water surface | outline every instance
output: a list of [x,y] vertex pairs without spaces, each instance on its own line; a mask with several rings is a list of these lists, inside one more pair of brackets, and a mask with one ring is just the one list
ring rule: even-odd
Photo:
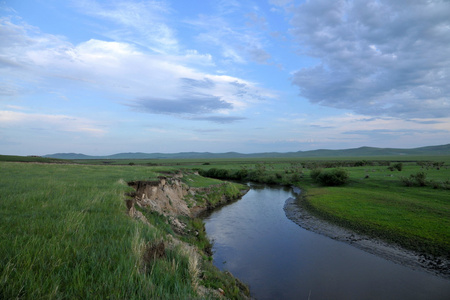
[[257,186],[253,187],[241,200],[217,210],[205,219],[207,235],[213,240],[214,264],[222,270],[227,270],[250,286],[251,295],[258,299],[450,299],[450,281],[436,276],[399,265],[353,247],[352,246],[306,230],[295,224],[286,217],[283,208],[285,201],[290,197],[294,197],[290,189]]

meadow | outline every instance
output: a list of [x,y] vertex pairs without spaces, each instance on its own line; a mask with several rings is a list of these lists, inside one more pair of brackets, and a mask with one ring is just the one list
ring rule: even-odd
[[[383,168],[369,168],[359,167],[349,171],[351,181],[347,184],[342,186],[327,187],[311,185],[305,189],[305,204],[306,208],[322,217],[338,224],[352,229],[360,233],[386,240],[412,250],[436,256],[443,256],[450,257],[450,200],[449,169],[443,169],[439,170],[431,169],[423,171],[422,168],[413,164],[409,164],[404,167],[402,171],[390,171]],[[405,185],[404,180],[424,171],[428,182],[426,186],[415,185],[411,186]]]
[[[305,205],[310,211],[331,221],[369,235],[381,238],[410,249],[437,256],[450,256],[450,194],[448,189],[450,177],[450,156],[412,157],[390,157],[298,159],[234,159],[182,160],[42,161],[38,159],[0,156],[0,285],[0,298],[37,299],[41,298],[148,299],[152,298],[183,299],[200,297],[197,288],[199,277],[203,286],[226,289],[228,298],[238,298],[237,285],[230,277],[214,268],[206,254],[194,273],[185,250],[180,247],[166,249],[166,257],[155,261],[143,271],[143,252],[149,244],[164,240],[167,234],[174,235],[165,217],[147,212],[148,219],[155,226],[150,227],[127,216],[124,195],[133,191],[126,183],[135,180],[155,180],[161,172],[184,171],[191,174],[196,171],[203,175],[223,179],[249,180],[271,184],[300,186]],[[330,170],[338,168],[348,172],[348,183],[338,186],[325,186],[313,180],[310,175],[314,169]],[[186,237],[185,241],[207,248],[201,222],[194,220],[188,225],[199,231],[202,241]],[[217,185],[217,180],[188,175],[186,183],[196,186]],[[423,181],[415,181],[418,173],[424,173]],[[391,167],[401,162],[401,171]]]
[[[184,247],[165,248],[165,257],[151,262],[151,266],[144,266],[143,255],[148,246],[166,239],[170,228],[163,216],[154,215],[149,219],[153,224],[152,228],[128,216],[125,201],[125,194],[133,191],[126,182],[136,180],[154,180],[159,174],[159,169],[140,166],[113,166],[0,162],[0,270],[0,299],[194,299],[200,296],[196,288],[201,274],[203,286],[230,290],[228,298],[232,298],[237,285],[230,277],[218,271],[207,258],[193,267]],[[192,181],[196,185],[214,183],[218,180],[207,179],[199,183]]]
[[[435,256],[450,257],[450,157],[446,156],[435,157],[408,157],[401,160],[397,157],[388,157],[357,159],[340,159],[302,160],[290,161],[283,159],[241,163],[211,162],[207,165],[196,166],[202,175],[224,179],[251,180],[271,184],[294,185],[301,188],[304,207],[313,213],[332,222],[364,234],[397,244],[408,249]],[[344,170],[348,175],[348,183],[338,186],[328,186],[318,183],[311,178],[311,173],[317,170]]]

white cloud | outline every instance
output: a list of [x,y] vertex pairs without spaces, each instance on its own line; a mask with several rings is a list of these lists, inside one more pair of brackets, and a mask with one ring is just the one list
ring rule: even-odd
[[96,122],[88,119],[65,115],[57,115],[41,114],[18,112],[14,111],[2,110],[0,113],[0,126],[4,128],[18,128],[23,127],[27,129],[36,129],[50,131],[75,132],[84,133],[95,136],[100,136],[106,133],[106,130]]
[[147,1],[143,2],[127,1],[112,1],[102,2],[87,0],[82,1],[75,1],[74,4],[79,7],[80,12],[109,21],[115,24],[114,29],[105,29],[103,34],[115,40],[127,41],[137,45],[143,46],[157,53],[175,53],[179,51],[178,41],[174,32],[167,24],[170,14],[170,9],[164,1]]
[[[424,119],[420,118],[407,120],[393,117],[370,117],[360,114],[346,113],[338,115],[321,117],[305,116],[289,116],[289,118],[279,119],[279,123],[285,127],[292,128],[287,132],[286,139],[294,138],[307,144],[307,149],[328,148],[335,148],[338,140],[340,149],[364,146],[401,148],[410,148],[444,143],[435,141],[447,141],[450,134],[450,118],[433,119]],[[308,144],[304,141],[310,141]]]
[[[274,94],[259,87],[255,84],[232,76],[209,74],[192,67],[199,64],[204,65],[211,64],[211,56],[192,50],[180,55],[149,54],[141,51],[129,43],[92,39],[77,45],[72,45],[60,37],[42,34],[35,30],[32,36],[25,26],[20,26],[10,23],[5,23],[6,29],[10,28],[16,34],[5,37],[11,39],[27,40],[21,46],[11,49],[6,39],[0,50],[5,61],[20,61],[22,68],[15,68],[16,83],[20,81],[24,74],[35,78],[24,84],[29,88],[39,89],[35,82],[47,82],[50,87],[52,80],[62,80],[68,85],[72,82],[82,88],[95,90],[109,97],[113,94],[116,100],[133,107],[141,107],[145,112],[156,113],[168,113],[167,106],[176,103],[177,111],[171,111],[173,115],[216,113],[227,114],[241,110],[258,101],[262,101],[266,98],[274,98]],[[195,84],[206,80],[211,83],[207,86]],[[3,71],[11,76],[11,67]]]
[[[199,42],[206,45],[212,45],[221,49],[221,54],[222,58],[225,63],[240,64],[246,64],[250,61],[262,64],[266,64],[271,59],[271,55],[266,51],[268,40],[265,35],[267,23],[264,17],[260,16],[255,12],[250,13],[246,10],[233,10],[234,16],[233,21],[230,21],[231,17],[227,14],[217,15],[202,15],[197,19],[187,22],[202,32],[196,37]],[[242,18],[248,21],[243,25],[236,25],[235,20]]]
[[27,110],[27,108],[25,107],[14,105],[6,105],[6,108],[16,110]]

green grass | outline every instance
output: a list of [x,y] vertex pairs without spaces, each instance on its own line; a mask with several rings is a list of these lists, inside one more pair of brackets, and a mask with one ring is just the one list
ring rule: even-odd
[[[124,194],[133,190],[125,182],[133,180],[145,180],[159,176],[152,168],[137,166],[110,166],[39,164],[0,162],[0,257],[0,299],[155,299],[189,299],[198,297],[193,282],[198,279],[193,277],[186,252],[178,247],[166,250],[166,256],[147,265],[142,258],[148,244],[164,239],[171,230],[160,216],[148,217],[155,227],[149,227],[127,215],[124,200]],[[216,277],[223,276],[216,270]]]
[[72,161],[70,161],[58,159],[41,157],[37,156],[20,156],[4,155],[0,155],[0,163],[1,161],[14,162],[30,162],[51,163],[68,163]]
[[173,251],[167,259],[156,262],[150,274],[143,274],[139,272],[142,248],[147,241],[163,238],[159,230],[149,228],[127,216],[122,194],[130,189],[124,181],[152,176],[148,169],[132,169],[85,166],[1,163],[0,240],[0,298],[5,299],[21,298],[30,299],[53,298],[139,299],[153,297],[183,297],[194,294],[190,282],[189,276],[182,272],[183,265],[171,266],[171,258],[176,257],[180,262],[184,261],[179,251]]
[[223,184],[223,181],[211,178],[203,177],[198,175],[192,174],[188,174],[183,176],[182,181],[184,183],[191,187],[198,188],[204,187],[208,187],[214,185],[218,185]]
[[[379,237],[388,241],[397,243],[407,248],[439,256],[449,256],[450,250],[450,200],[449,191],[444,189],[434,189],[430,186],[420,187],[408,187],[403,185],[400,178],[423,170],[414,164],[405,166],[402,172],[394,171],[392,172],[383,168],[348,168],[352,182],[342,187],[322,187],[311,184],[305,186],[307,207],[319,215],[337,223],[369,235]],[[440,170],[432,169],[426,170],[427,178],[437,181],[444,181],[450,178],[450,171],[444,168]]]
[[[367,165],[358,167],[344,167],[364,160],[358,158],[354,160],[347,159],[309,160],[287,161],[283,159],[262,162],[254,164],[209,165],[205,167],[228,170],[228,174],[234,174],[244,167],[248,172],[248,179],[266,183],[292,185],[296,185],[302,188],[308,209],[324,218],[357,231],[395,243],[410,249],[436,255],[450,256],[450,197],[447,183],[450,179],[450,156],[442,156],[438,157],[417,157],[417,162],[410,157],[402,161],[402,171],[388,169],[389,164],[393,165],[399,162],[399,158],[388,160],[367,159]],[[309,175],[313,166],[325,168],[329,166],[341,167],[349,173],[349,183],[339,187],[325,187],[315,183]],[[427,185],[423,187],[406,187],[401,178],[407,178],[419,172],[425,172],[427,180]],[[428,163],[424,168],[417,163],[427,161],[444,162],[444,166],[438,170]]]
[[[348,168],[350,183],[339,187],[325,187],[317,185],[309,176],[310,166],[336,165],[352,161],[351,159],[271,159],[187,160],[158,160],[158,166],[149,166],[156,161],[135,161],[134,165],[81,164],[46,164],[38,158],[27,158],[27,163],[4,162],[8,160],[21,161],[21,158],[0,156],[0,266],[0,299],[84,298],[105,299],[146,299],[150,298],[185,299],[197,297],[194,287],[197,279],[190,270],[189,260],[184,250],[178,247],[167,249],[165,257],[149,265],[141,260],[148,244],[164,239],[167,234],[175,235],[164,217],[150,212],[144,212],[155,227],[151,228],[127,216],[124,201],[124,193],[133,191],[125,183],[134,180],[154,180],[160,175],[177,172],[182,168],[191,173],[182,180],[191,187],[210,189],[195,200],[217,205],[223,195],[234,197],[241,187],[192,174],[192,170],[226,169],[232,172],[246,169],[256,181],[289,185],[294,184],[302,188],[310,209],[323,217],[353,229],[397,243],[409,248],[437,255],[448,255],[450,251],[450,202],[449,191],[442,188],[434,189],[432,184],[422,187],[406,187],[400,179],[424,171],[428,181],[444,182],[450,179],[450,157],[409,157],[403,161],[403,171],[390,171],[383,164],[388,158],[368,158],[374,165]],[[201,283],[207,286],[224,289],[228,298],[238,298],[237,288],[240,284],[231,277],[221,273],[206,260],[201,262],[202,268]],[[445,161],[441,170],[422,168],[415,161]],[[202,247],[208,247],[202,232],[199,239],[186,235],[185,240]],[[188,225],[191,231],[202,231],[201,224],[196,219]],[[389,162],[398,162],[400,158],[394,157]]]
[[198,206],[205,206],[213,208],[223,202],[224,197],[228,200],[233,200],[238,199],[241,195],[241,190],[248,190],[247,186],[241,184],[221,181],[217,179],[204,177],[193,173],[185,173],[182,179],[183,183],[184,183],[191,187],[199,189],[194,196],[188,194],[185,198],[189,208],[195,204]]

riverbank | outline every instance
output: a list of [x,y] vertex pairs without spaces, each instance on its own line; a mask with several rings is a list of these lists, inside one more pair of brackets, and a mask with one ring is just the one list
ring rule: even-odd
[[[43,298],[100,299],[114,298],[119,299],[245,299],[245,285],[227,273],[221,272],[212,265],[210,257],[199,249],[198,242],[203,235],[203,224],[188,215],[183,219],[163,215],[165,210],[169,211],[172,204],[179,207],[172,212],[186,211],[196,203],[206,209],[223,200],[223,195],[240,196],[239,185],[228,185],[218,180],[206,179],[192,173],[177,179],[171,177],[178,172],[168,167],[163,169],[146,166],[118,166],[82,165],[0,162],[0,170],[5,176],[0,176],[0,299],[39,299]],[[146,207],[133,202],[136,192],[127,182],[147,187],[149,193],[156,189],[156,194],[146,194],[141,200],[150,206]],[[183,227],[183,234],[175,233],[171,221]],[[158,201],[160,212],[150,209]],[[135,195],[125,200],[124,194]]]
[[213,241],[214,265],[223,270],[228,270],[250,286],[252,296],[258,299],[334,299],[338,300],[353,299],[408,299],[413,300],[432,299],[447,300],[450,293],[450,281],[427,273],[415,270],[368,253],[352,246],[302,228],[287,218],[284,209],[286,199],[293,197],[292,188],[269,185],[259,185],[251,184],[251,190],[240,200],[216,210],[204,219],[207,234]]
[[287,199],[284,208],[287,217],[293,222],[306,229],[329,237],[336,240],[350,244],[369,253],[371,253],[399,264],[407,266],[414,269],[424,271],[445,278],[450,279],[450,261],[444,257],[435,258],[430,255],[415,252],[398,246],[392,243],[388,243],[382,240],[364,235],[337,225],[318,217],[308,210],[305,204],[305,199],[300,193],[300,188],[294,187],[294,191],[297,197]]
[[[191,248],[183,245],[199,243],[203,227],[201,220],[194,220],[199,212],[222,204],[222,195],[227,193],[226,186],[220,181],[199,176],[195,173],[215,167],[228,168],[230,174],[240,174],[247,180],[258,179],[266,183],[285,185],[295,184],[309,187],[308,196],[312,195],[313,189],[323,191],[322,187],[315,186],[309,177],[307,166],[320,164],[310,163],[303,165],[295,162],[254,163],[228,165],[225,161],[223,167],[212,161],[183,164],[184,175],[179,181],[169,178],[180,171],[179,163],[163,166],[139,165],[137,160],[135,165],[97,165],[14,163],[0,162],[0,168],[5,175],[0,180],[1,201],[0,206],[0,230],[3,234],[0,238],[0,298],[108,298],[113,294],[120,298],[186,299],[201,298],[197,292],[207,285],[217,293],[227,281],[231,283],[229,291],[234,294],[235,279],[218,271],[211,263],[211,257],[200,254],[201,261],[195,262],[189,254]],[[405,165],[402,173],[389,171],[374,161],[375,166],[349,168],[351,183],[344,188],[333,188],[331,196],[340,191],[341,199],[331,199],[330,204],[342,204],[344,213],[358,213],[363,209],[353,210],[357,205],[348,201],[350,197],[366,200],[371,205],[373,194],[361,198],[361,190],[377,191],[379,198],[385,200],[381,208],[392,211],[392,204],[398,203],[407,208],[421,208],[407,219],[416,221],[415,226],[405,226],[418,232],[428,225],[421,217],[424,210],[421,205],[434,204],[438,198],[443,203],[430,208],[442,215],[448,214],[448,191],[426,187],[403,187],[399,179],[419,171],[420,165]],[[148,207],[135,206],[137,215],[145,215],[150,225],[127,216],[124,194],[135,192]],[[165,210],[170,211],[175,199],[171,193],[165,194],[173,184],[189,185],[177,201],[184,208],[172,210],[175,214],[180,213],[183,217],[164,215]],[[150,189],[157,188],[155,199],[149,194],[144,197],[130,187],[126,182],[151,182]],[[446,167],[439,170],[429,170],[426,177],[436,182],[447,179],[450,170]],[[434,218],[439,226],[434,235],[448,241],[448,228],[441,218]],[[308,252],[304,255],[315,269],[323,260],[322,256],[313,262]],[[329,273],[329,261],[322,267],[328,271],[320,277],[319,287]],[[157,198],[165,204],[158,209],[152,210]],[[172,242],[171,236],[177,235],[183,243]],[[311,276],[312,270],[308,270],[305,278],[301,282],[305,282]],[[292,235],[284,237],[284,241],[291,243]],[[258,233],[266,237],[267,232],[259,229]],[[298,250],[293,257],[302,257]],[[392,198],[393,192],[402,196]],[[403,274],[393,279],[404,279]],[[287,219],[293,227],[300,228]],[[247,267],[251,272],[255,272],[253,267]],[[361,278],[358,274],[349,278]],[[160,258],[154,261],[153,254]],[[254,207],[261,207],[259,201]],[[284,273],[285,267],[279,269]],[[341,262],[339,256],[335,260]]]
[[[249,299],[249,288],[229,272],[221,272],[213,266],[211,262],[212,256],[211,243],[206,234],[204,224],[198,216],[204,213],[237,200],[247,193],[249,188],[241,184],[221,181],[213,179],[204,178],[195,173],[174,172],[159,176],[154,180],[149,181],[141,180],[128,182],[129,186],[133,188],[135,192],[126,194],[130,197],[126,201],[129,216],[140,221],[151,228],[159,223],[166,233],[162,241],[153,242],[146,247],[143,253],[143,267],[151,267],[152,261],[165,257],[165,249],[180,247],[189,260],[188,267],[192,280],[193,288],[201,298]],[[150,257],[150,266],[146,266],[147,261]]]

